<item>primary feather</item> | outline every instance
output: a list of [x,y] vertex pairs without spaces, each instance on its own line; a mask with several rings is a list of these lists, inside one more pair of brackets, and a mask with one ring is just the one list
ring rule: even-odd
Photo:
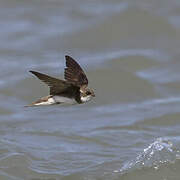
[[69,56],[65,56],[66,60],[66,66],[64,76],[67,81],[77,85],[79,86],[86,85],[87,87],[88,83],[88,80],[84,72],[80,66],[73,58]]

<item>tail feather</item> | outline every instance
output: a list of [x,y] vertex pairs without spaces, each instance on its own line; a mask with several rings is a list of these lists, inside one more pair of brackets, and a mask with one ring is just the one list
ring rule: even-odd
[[47,96],[43,97],[36,101],[30,104],[25,106],[25,107],[29,107],[43,105],[51,105],[56,103],[55,100],[54,100],[52,95]]

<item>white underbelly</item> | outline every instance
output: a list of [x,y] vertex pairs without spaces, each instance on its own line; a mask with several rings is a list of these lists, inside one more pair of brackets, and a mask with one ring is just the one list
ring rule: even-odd
[[92,98],[92,96],[87,96],[83,97],[82,95],[81,100],[83,103],[86,102],[90,101]]
[[59,96],[53,96],[53,98],[56,104],[57,103],[62,103],[73,104],[77,103],[73,97],[73,99],[65,97]]
[[33,104],[36,105],[38,106],[39,105],[51,105],[56,103],[54,99],[52,98],[48,98],[48,100],[47,101],[43,101],[39,103]]

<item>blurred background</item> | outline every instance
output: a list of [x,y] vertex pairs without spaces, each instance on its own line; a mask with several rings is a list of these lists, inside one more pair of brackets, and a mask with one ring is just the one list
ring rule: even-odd
[[[180,174],[180,60],[180,0],[91,0],[30,0],[0,0],[0,123],[0,180],[7,180],[117,180],[121,179],[126,180],[179,180]],[[39,98],[48,94],[48,87],[27,71],[32,70],[39,71],[62,79],[65,63],[64,55],[70,55],[80,63],[88,76],[91,88],[95,89],[96,98],[86,104],[70,106],[53,106],[30,108],[24,108],[24,106]]]

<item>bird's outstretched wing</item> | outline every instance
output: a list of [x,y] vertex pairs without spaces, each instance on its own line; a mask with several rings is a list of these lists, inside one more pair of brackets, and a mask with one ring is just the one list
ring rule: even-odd
[[29,71],[37,77],[42,81],[47,84],[50,88],[50,95],[54,95],[62,93],[68,89],[73,85],[65,81],[51,77],[47,75],[34,71]]
[[88,84],[88,80],[84,72],[80,66],[73,58],[69,56],[65,56],[66,60],[66,66],[64,74],[64,78],[69,82],[75,85],[80,87],[83,86],[87,86]]

